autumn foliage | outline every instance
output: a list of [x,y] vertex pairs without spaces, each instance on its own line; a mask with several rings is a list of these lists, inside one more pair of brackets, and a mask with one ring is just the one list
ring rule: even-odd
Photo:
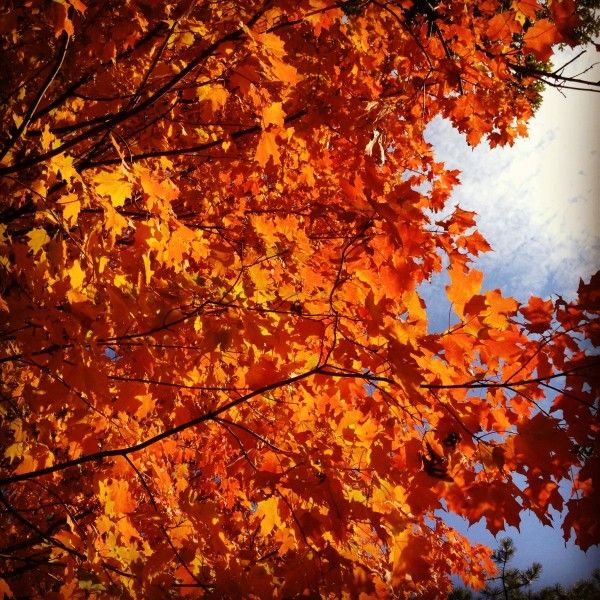
[[[580,284],[576,300],[531,298],[526,305],[482,287],[483,274],[470,265],[489,246],[475,227],[475,215],[447,202],[459,175],[437,162],[422,132],[435,115],[446,116],[471,143],[509,144],[522,134],[539,100],[540,74],[556,43],[576,44],[577,12],[573,0],[458,1],[397,0],[131,1],[32,0],[4,3],[1,14],[0,92],[2,96],[0,240],[0,591],[21,598],[437,598],[447,593],[452,572],[476,588],[493,569],[489,549],[471,544],[443,521],[443,508],[497,532],[529,508],[546,524],[550,507],[567,511],[563,531],[583,548],[599,542],[597,486],[598,380],[593,378],[599,342],[600,275]],[[449,265],[447,293],[455,312],[447,331],[431,332],[418,286]],[[572,496],[564,501],[557,486],[565,477],[572,481]]]

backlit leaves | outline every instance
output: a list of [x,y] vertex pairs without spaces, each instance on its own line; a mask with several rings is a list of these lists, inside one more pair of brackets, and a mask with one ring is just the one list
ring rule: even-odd
[[552,45],[561,42],[562,38],[553,22],[547,19],[541,19],[534,24],[524,35],[524,43],[527,50],[533,53],[536,58],[540,60],[548,60],[552,53]]
[[277,130],[264,130],[261,134],[256,150],[255,159],[261,167],[265,167],[270,160],[275,164],[280,164],[280,153],[277,140],[278,136]]
[[552,318],[553,306],[550,300],[544,301],[543,299],[536,297],[531,297],[528,302],[528,305],[520,308],[520,312],[523,314],[527,321],[527,329],[532,333],[544,333],[550,326]]
[[[486,287],[473,259],[491,248],[476,228],[476,215],[450,203],[460,175],[437,161],[421,133],[436,114],[448,117],[472,145],[487,137],[491,145],[511,143],[524,129],[538,99],[537,80],[523,70],[532,57],[548,57],[554,43],[572,39],[572,1],[492,3],[451,2],[432,8],[354,1],[340,5],[322,0],[199,3],[133,1],[88,7],[76,1],[15,5],[0,16],[7,94],[0,174],[0,334],[1,570],[16,597],[69,598],[87,594],[113,598],[212,597],[439,597],[449,590],[451,573],[478,587],[493,570],[486,548],[471,545],[447,525],[438,511],[443,505],[474,522],[483,517],[493,532],[518,523],[523,508],[548,523],[548,507],[560,508],[559,481],[571,476],[574,490],[565,527],[583,547],[599,540],[586,512],[595,499],[597,411],[598,276],[580,284],[577,300],[531,298],[525,305]],[[450,309],[446,331],[432,332],[420,286],[448,264]],[[514,472],[527,482],[522,490],[511,480]]]
[[36,254],[51,240],[47,233],[43,228],[36,228],[27,233],[27,237],[29,238],[28,247]]
[[108,197],[111,203],[115,208],[122,207],[125,203],[126,199],[131,196],[132,186],[128,180],[119,172],[110,172],[100,171],[93,179],[96,191],[99,195]]
[[475,295],[479,293],[483,279],[483,273],[475,269],[471,269],[466,272],[460,267],[451,267],[449,272],[451,283],[446,289],[449,300],[453,303],[453,307],[455,311],[459,316],[463,316],[467,302],[471,300]]

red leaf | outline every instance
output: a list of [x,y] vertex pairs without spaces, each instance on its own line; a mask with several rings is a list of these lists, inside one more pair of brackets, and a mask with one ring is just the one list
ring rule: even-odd
[[545,301],[537,297],[531,297],[528,302],[528,305],[519,309],[520,311],[528,322],[526,329],[532,333],[542,333],[549,329],[552,320],[553,306],[550,300]]

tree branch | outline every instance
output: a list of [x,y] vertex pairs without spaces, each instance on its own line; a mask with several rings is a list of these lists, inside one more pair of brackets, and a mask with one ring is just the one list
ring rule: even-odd
[[69,42],[69,35],[64,31],[61,36],[61,41],[55,66],[51,71],[39,90],[16,131],[6,144],[0,153],[0,162],[18,140],[31,121],[32,117],[44,95],[50,85],[55,78],[63,63],[67,50]]
[[482,380],[456,384],[421,384],[419,388],[426,389],[471,389],[494,388],[512,388],[518,386],[540,383],[568,375],[568,374],[588,368],[600,366],[600,361],[593,361],[584,365],[580,365],[552,375],[541,377],[520,380],[512,382],[502,382],[480,381]]

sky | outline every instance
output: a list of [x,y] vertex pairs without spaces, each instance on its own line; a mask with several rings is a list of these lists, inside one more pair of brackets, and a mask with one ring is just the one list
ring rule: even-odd
[[[479,258],[473,265],[485,273],[484,289],[502,288],[504,294],[526,303],[529,296],[574,298],[581,277],[586,281],[600,268],[600,94],[566,90],[564,96],[553,88],[546,88],[542,105],[529,125],[529,137],[520,139],[511,147],[490,149],[485,142],[473,150],[448,121],[437,119],[429,125],[426,136],[435,149],[437,158],[445,162],[447,167],[461,169],[461,185],[456,188],[447,208],[449,214],[455,204],[478,213],[477,226],[494,250]],[[600,550],[597,546],[584,553],[570,543],[565,545],[561,530],[541,525],[536,518],[524,512],[520,532],[513,528],[499,533],[498,538],[513,537],[517,551],[513,566],[524,569],[536,560],[543,565],[542,575],[533,589],[559,582],[566,585],[589,576],[594,567],[600,566]],[[448,304],[443,288],[448,282],[447,273],[442,273],[422,289],[432,329],[445,329],[448,324]],[[450,515],[447,521],[474,540],[496,548],[497,542],[481,522],[469,528],[463,519]],[[591,49],[564,73],[573,76],[600,60],[600,54]],[[570,48],[554,56],[553,63],[556,68],[576,56]],[[591,80],[600,80],[600,64],[584,75]]]

